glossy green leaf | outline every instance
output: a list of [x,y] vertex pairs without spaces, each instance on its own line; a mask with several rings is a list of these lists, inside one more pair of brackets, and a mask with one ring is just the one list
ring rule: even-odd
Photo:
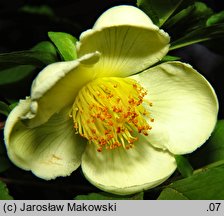
[[1,66],[0,68],[1,70],[2,66],[7,67],[5,66],[11,67],[17,65],[33,65],[38,67],[42,67],[45,65],[52,63],[56,61],[55,57],[52,53],[44,51],[26,50],[28,51],[22,51],[7,53],[0,54],[0,62]]
[[0,200],[13,200],[13,197],[10,195],[9,194],[8,190],[6,186],[6,184],[1,181],[0,182]]
[[0,114],[2,114],[6,116],[8,116],[8,114],[9,114],[11,110],[7,104],[5,102],[1,101],[0,102]]
[[223,200],[224,198],[224,189],[223,191],[224,183],[224,165],[221,166],[205,170],[193,175],[189,177],[172,183],[164,189],[161,193],[158,198],[160,200],[176,200],[180,199],[199,200]]
[[[214,37],[214,40],[210,40],[203,43],[203,45],[204,45],[211,50],[211,51],[216,53],[217,54],[224,56],[224,48],[223,50],[224,44],[224,36],[220,37],[219,37],[217,41]],[[210,17],[209,18],[206,23],[206,26],[212,26],[218,24],[223,24],[224,22],[224,11],[222,11],[220,12],[215,14]]]
[[224,37],[224,23],[222,24],[217,24],[212,26],[204,27],[199,28],[187,34],[181,38],[171,43],[170,51],[171,50],[177,49],[179,48],[193,44],[202,42],[210,40]]
[[36,75],[36,73],[42,69],[45,66],[51,63],[58,61],[57,56],[56,48],[50,41],[44,41],[39,43],[30,50],[22,51],[18,52],[6,53],[0,54],[0,91],[3,97],[11,99],[17,99],[22,96],[23,97],[27,95],[32,81]]
[[199,149],[190,155],[190,162],[195,166],[193,167],[199,168],[205,166],[207,166],[212,163],[219,165],[220,162],[218,161],[224,161],[224,120],[219,120],[217,123],[215,128],[212,134],[207,142]]
[[142,10],[152,19],[153,23],[159,26],[162,26],[165,21],[170,17],[182,2],[184,0],[166,0],[165,4],[164,1],[165,0],[137,0],[137,6]]
[[48,35],[52,42],[54,43],[58,50],[62,58],[66,61],[73,60],[77,58],[76,49],[75,42],[76,44],[77,39],[71,35],[67,33],[61,32],[48,32]]
[[195,0],[186,0],[188,1],[184,0],[183,0],[180,5],[172,16],[175,15],[181,11],[189,6],[194,4],[194,3],[199,1]]
[[183,177],[188,177],[192,175],[193,173],[193,169],[190,163],[189,162],[184,156],[180,155],[175,155],[175,159],[177,164],[177,168],[179,172],[180,172]]
[[167,56],[163,57],[164,58],[160,61],[162,62],[173,61],[180,60],[181,58],[177,56],[165,55]]
[[14,109],[18,104],[20,102],[16,101],[12,100],[13,101],[9,100],[10,105],[9,106],[10,110]]
[[188,200],[188,198],[186,197],[180,192],[174,189],[167,187],[169,188],[165,188],[160,195],[158,199],[161,200]]
[[222,11],[213,15],[207,20],[206,25],[209,26],[219,23],[224,23],[224,11]]
[[165,23],[164,28],[170,35],[172,40],[171,42],[171,46],[170,50],[180,48],[192,44],[201,42],[215,38],[223,36],[223,25],[211,26],[207,26],[206,23],[209,18],[213,13],[212,9],[202,2],[197,2],[192,5],[184,9],[178,13],[170,19]]
[[[18,80],[25,76],[31,68],[32,66],[32,70],[34,67],[39,68],[43,67],[48,64],[58,61],[56,49],[52,43],[47,41],[43,41],[34,46],[31,50],[19,51],[18,52],[4,53],[0,54],[0,76],[4,76],[4,71],[9,72],[6,70],[14,70],[18,71],[14,73],[16,73],[20,70],[21,70],[21,74],[16,74],[20,77],[19,78]],[[9,76],[7,80],[10,80],[11,74],[10,76],[7,72],[6,76]],[[12,79],[16,79],[13,76],[12,74]],[[2,77],[0,77],[0,81],[2,81]],[[16,68],[18,67],[23,67],[21,68]]]
[[44,52],[46,53],[50,53],[52,57],[52,61],[55,62],[53,61],[58,61],[57,56],[57,51],[54,45],[49,41],[43,41],[39,43],[34,46],[31,50],[36,51]]
[[[28,76],[32,75],[34,72],[36,68],[35,66],[31,65],[21,65],[13,67],[12,67],[2,70],[0,70],[0,86],[6,85],[21,81],[22,80]],[[11,91],[13,91],[12,89]]]
[[120,196],[112,194],[106,193],[107,192],[102,192],[100,193],[91,193],[87,195],[79,195],[75,197],[75,200],[143,200],[144,193],[142,192],[134,195],[128,196]]
[[213,13],[212,9],[208,7],[205,3],[199,2],[195,2],[195,3],[182,10],[174,16],[167,21],[164,26],[164,27],[172,36],[173,37],[177,38],[178,35],[183,35],[187,32],[189,32],[199,27],[200,26],[205,26],[207,20]]

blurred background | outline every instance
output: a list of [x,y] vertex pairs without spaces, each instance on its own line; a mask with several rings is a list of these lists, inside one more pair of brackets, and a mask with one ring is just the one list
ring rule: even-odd
[[[132,5],[136,5],[136,0],[89,0],[85,1],[81,0],[47,0],[43,1],[39,0],[9,0],[5,1],[0,1],[0,52],[4,52],[28,49],[35,45],[37,43],[43,40],[48,40],[47,33],[49,31],[62,31],[70,33],[75,36],[78,37],[81,32],[89,28],[91,28],[95,21],[100,15],[104,11],[112,6],[124,4]],[[204,2],[215,11],[221,11],[224,7],[224,1],[220,0],[201,0]]]

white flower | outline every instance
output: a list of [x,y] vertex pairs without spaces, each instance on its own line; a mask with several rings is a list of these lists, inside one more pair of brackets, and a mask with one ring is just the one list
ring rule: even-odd
[[157,186],[166,180],[177,169],[174,155],[191,153],[203,144],[209,137],[216,123],[218,110],[218,103],[214,90],[205,78],[193,69],[190,65],[179,62],[168,62],[149,68],[164,57],[169,49],[169,35],[152,23],[148,16],[134,6],[118,6],[110,9],[100,16],[93,28],[81,34],[77,47],[78,59],[73,61],[59,62],[49,65],[41,71],[34,81],[31,90],[31,96],[21,101],[18,105],[10,114],[6,122],[4,133],[8,155],[12,162],[23,169],[30,170],[37,176],[44,179],[53,179],[59,176],[68,176],[81,165],[83,173],[90,182],[101,189],[116,194],[130,194]]

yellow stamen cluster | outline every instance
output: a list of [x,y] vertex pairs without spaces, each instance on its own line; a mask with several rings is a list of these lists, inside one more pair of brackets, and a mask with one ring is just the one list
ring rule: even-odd
[[[151,121],[155,121],[149,116],[149,112],[142,106],[143,100],[145,103],[144,97],[147,93],[146,90],[135,81],[129,78],[103,78],[99,78],[85,85],[79,92],[73,105],[71,113],[71,117],[73,117],[74,123],[74,127],[77,133],[84,137],[97,146],[97,150],[100,152],[104,149],[114,149],[121,146],[127,149],[131,148],[135,145],[133,143],[138,140],[138,133],[141,133],[147,136],[150,129],[151,131],[151,126],[147,123],[146,118],[147,118]],[[152,105],[152,102],[147,104]]]

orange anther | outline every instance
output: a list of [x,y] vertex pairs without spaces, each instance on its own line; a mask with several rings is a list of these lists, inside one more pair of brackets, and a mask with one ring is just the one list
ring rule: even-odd
[[102,152],[102,147],[100,147],[96,150],[99,152]]
[[121,132],[121,128],[119,127],[118,126],[116,132],[119,133]]
[[79,92],[73,105],[73,111],[69,114],[73,117],[75,132],[89,140],[89,142],[98,146],[97,151],[101,152],[105,149],[115,149],[119,147],[123,147],[127,149],[134,147],[134,142],[138,140],[136,133],[141,133],[147,136],[151,127],[147,122],[152,122],[155,120],[150,117],[150,113],[143,106],[143,101],[152,105],[152,103],[144,99],[144,97],[148,92],[139,84],[130,78],[103,77],[105,78],[98,78],[85,85]]

